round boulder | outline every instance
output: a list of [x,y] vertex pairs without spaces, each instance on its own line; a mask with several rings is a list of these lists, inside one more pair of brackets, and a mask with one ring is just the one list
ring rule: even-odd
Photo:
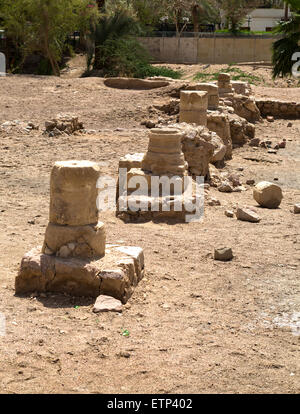
[[278,208],[281,203],[283,197],[281,188],[277,185],[269,182],[264,181],[257,184],[254,188],[253,192],[253,196],[256,202],[261,206],[266,208],[273,209]]

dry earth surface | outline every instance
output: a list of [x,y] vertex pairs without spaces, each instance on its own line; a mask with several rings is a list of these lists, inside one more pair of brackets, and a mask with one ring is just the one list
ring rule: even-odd
[[[262,139],[270,138],[274,144],[286,137],[288,146],[274,154],[247,146],[236,151],[224,170],[236,171],[239,167],[243,183],[248,179],[275,181],[282,186],[284,198],[280,208],[275,210],[258,209],[262,220],[257,224],[238,221],[225,216],[224,211],[237,205],[256,205],[249,185],[246,192],[225,194],[211,188],[210,193],[221,201],[221,207],[205,207],[205,216],[202,223],[178,224],[159,223],[125,224],[111,212],[100,214],[107,227],[108,241],[141,246],[145,250],[146,274],[122,313],[95,314],[91,312],[93,300],[50,294],[45,297],[15,297],[14,282],[22,256],[34,246],[42,244],[48,217],[50,171],[55,160],[86,159],[103,163],[103,173],[116,176],[119,158],[129,152],[144,152],[147,146],[147,130],[139,125],[147,115],[147,107],[166,98],[161,96],[163,90],[137,91],[108,89],[100,78],[77,78],[66,72],[62,78],[29,76],[9,76],[0,79],[0,123],[17,120],[39,124],[41,130],[28,133],[17,127],[2,129],[0,133],[0,311],[6,316],[6,336],[0,337],[0,393],[298,393],[300,389],[300,303],[299,286],[300,264],[300,217],[291,212],[292,205],[300,202],[300,120],[293,120],[290,128],[286,119],[257,125],[257,136]],[[42,134],[45,120],[56,116],[60,112],[75,113],[88,129],[96,129],[96,134],[63,136],[51,138]],[[256,95],[300,101],[299,88],[283,89],[259,86],[255,88]],[[226,263],[213,261],[213,247],[232,246],[234,261]],[[129,337],[121,336],[124,329],[129,330]],[[265,81],[271,83],[270,72]]]

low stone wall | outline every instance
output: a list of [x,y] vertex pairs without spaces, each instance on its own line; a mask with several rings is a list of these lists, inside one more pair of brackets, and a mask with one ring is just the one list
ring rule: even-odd
[[292,119],[296,119],[300,118],[300,102],[287,102],[275,100],[260,100],[256,99],[256,104],[260,111],[262,116],[273,116],[276,118]]
[[197,38],[197,37],[188,38],[184,37],[180,38],[174,37],[145,37],[139,38],[140,42],[148,51],[153,60],[168,63],[196,63],[225,64],[247,62],[271,62],[272,58],[272,44],[277,38],[271,35],[269,36],[251,36],[245,37],[231,36],[233,37],[210,36]]

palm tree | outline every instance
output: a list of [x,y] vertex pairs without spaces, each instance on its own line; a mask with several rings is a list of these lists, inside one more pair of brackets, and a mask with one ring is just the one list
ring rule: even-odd
[[[92,36],[94,45],[95,53],[94,60],[93,69],[98,70],[103,68],[103,48],[108,42],[115,41],[117,42],[125,38],[127,38],[138,31],[139,27],[138,23],[125,12],[120,11],[111,16],[103,15],[94,29]],[[93,51],[91,49],[88,59],[91,63]],[[115,56],[111,56],[112,61]],[[109,61],[105,63],[109,65]]]
[[274,32],[283,36],[278,40],[273,43],[273,54],[272,58],[273,68],[273,77],[275,78],[280,76],[283,77],[291,76],[292,68],[294,63],[292,59],[295,52],[300,52],[300,11],[299,0],[289,0],[285,3],[291,7],[294,12],[290,20],[281,22],[279,24],[275,29]]

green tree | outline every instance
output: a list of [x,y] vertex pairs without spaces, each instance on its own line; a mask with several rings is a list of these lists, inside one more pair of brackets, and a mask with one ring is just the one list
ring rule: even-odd
[[234,33],[238,32],[240,25],[248,14],[262,4],[262,0],[217,0],[218,5],[223,11],[230,30]]
[[294,63],[292,59],[295,52],[300,52],[300,7],[299,0],[290,0],[286,2],[294,11],[290,20],[282,22],[275,28],[274,32],[281,35],[282,37],[273,43],[273,54],[272,58],[273,68],[273,77],[275,78],[280,76],[284,77],[291,76],[292,71],[292,67]]
[[66,39],[76,29],[83,30],[87,30],[92,20],[96,18],[98,11],[94,0],[24,0],[1,0],[0,9],[0,15],[3,20],[4,27],[8,35],[12,40],[17,48],[22,50],[23,60],[29,55],[33,53],[39,53],[50,63],[53,74],[59,76],[60,72],[59,63],[61,59]]

